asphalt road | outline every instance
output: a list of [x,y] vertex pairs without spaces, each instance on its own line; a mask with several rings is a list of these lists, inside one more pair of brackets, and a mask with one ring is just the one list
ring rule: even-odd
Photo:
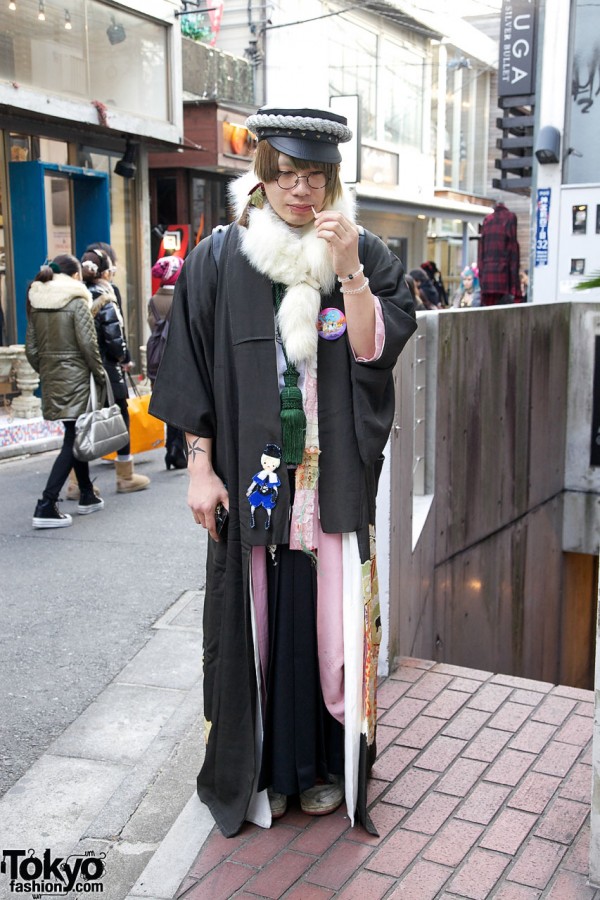
[[76,515],[76,503],[64,501],[59,508],[74,515],[72,527],[34,531],[30,521],[56,453],[52,452],[0,462],[0,797],[29,767],[58,735],[78,716],[152,636],[151,624],[186,591],[203,586],[206,533],[195,524],[186,504],[187,472],[165,470],[162,449],[136,457],[136,468],[153,479],[148,489],[131,495],[117,494],[113,466],[99,461],[90,468],[105,501],[105,509],[91,515]]

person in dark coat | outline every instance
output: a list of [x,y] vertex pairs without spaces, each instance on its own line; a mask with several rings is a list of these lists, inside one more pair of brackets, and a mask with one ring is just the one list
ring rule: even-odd
[[104,501],[94,493],[87,462],[77,460],[73,454],[76,418],[86,411],[90,392],[90,372],[94,377],[100,392],[104,389],[105,377],[91,310],[91,296],[83,284],[81,265],[75,257],[66,254],[57,256],[49,265],[44,265],[31,284],[28,293],[28,320],[25,349],[28,362],[40,374],[43,417],[51,421],[61,420],[65,429],[62,447],[54,463],[41,499],[37,503],[32,522],[34,528],[55,528],[72,525],[72,517],[59,511],[57,505],[61,489],[73,467],[79,487],[78,514],[87,514],[103,509]]
[[448,307],[449,303],[448,294],[443,281],[442,274],[434,261],[430,260],[422,263],[421,267],[426,274],[433,283],[438,295],[440,307]]
[[521,302],[521,291],[519,275],[520,259],[520,250],[517,238],[517,216],[507,208],[504,203],[498,202],[492,213],[485,218],[482,224],[478,248],[478,264],[481,292],[481,305],[485,306]]
[[410,275],[414,281],[421,300],[426,310],[439,310],[441,306],[440,298],[434,284],[425,271],[421,268],[417,268],[410,271]]
[[[152,268],[152,276],[160,281],[159,287],[148,303],[148,311],[147,318],[150,331],[152,335],[158,323],[170,319],[175,284],[183,266],[183,259],[175,255],[170,255],[159,258]],[[187,467],[187,458],[185,453],[184,436],[181,430],[167,423],[166,427],[165,456],[165,463],[167,470],[173,469],[182,469]],[[153,384],[157,369],[152,373],[148,365],[148,377]],[[165,346],[162,339],[157,346]],[[159,357],[157,365],[161,363]]]
[[[237,218],[219,242],[208,236],[188,256],[176,285],[167,344],[152,396],[151,413],[186,431],[190,485],[187,499],[195,521],[209,531],[204,616],[204,710],[208,733],[205,757],[197,782],[198,792],[225,836],[236,834],[246,819],[268,828],[294,798],[307,815],[329,814],[345,800],[349,818],[374,831],[366,811],[366,782],[375,754],[377,656],[381,633],[377,588],[374,522],[377,481],[394,413],[393,370],[399,354],[416,328],[414,304],[404,280],[402,264],[377,236],[356,227],[352,200],[339,179],[340,143],[352,137],[345,118],[326,110],[263,109],[248,119],[247,126],[259,139],[251,170],[234,182],[231,192]],[[223,520],[222,507],[229,511],[227,540],[220,540],[216,520]]]
[[411,275],[406,275],[405,280],[410,292],[414,302],[415,307],[415,311],[425,311],[426,308],[422,301],[418,291],[416,283],[414,279]]
[[[85,252],[82,258],[83,278],[92,296],[92,310],[102,359],[113,389],[115,401],[119,406],[128,429],[130,424],[127,402],[128,392],[123,369],[128,365],[130,358],[124,332],[123,317],[111,283],[111,258],[105,250],[97,248]],[[147,488],[150,482],[148,477],[135,473],[129,439],[125,445],[119,449],[115,463],[117,488],[118,493],[131,493]]]

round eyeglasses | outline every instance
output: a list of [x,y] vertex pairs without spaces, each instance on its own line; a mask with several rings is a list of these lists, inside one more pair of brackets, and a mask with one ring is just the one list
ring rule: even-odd
[[279,173],[276,179],[278,186],[283,189],[287,190],[295,188],[302,178],[306,179],[308,186],[313,189],[321,189],[326,187],[328,180],[324,172],[315,172],[305,175],[300,176],[291,171],[287,171]]

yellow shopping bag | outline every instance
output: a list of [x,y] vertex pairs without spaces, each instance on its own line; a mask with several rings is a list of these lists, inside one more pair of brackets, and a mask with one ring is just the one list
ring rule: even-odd
[[[131,454],[137,454],[164,447],[165,442],[165,427],[163,422],[150,414],[148,410],[151,394],[137,395],[128,398],[127,402],[130,421],[130,432]],[[116,452],[105,457],[105,459],[116,459]]]

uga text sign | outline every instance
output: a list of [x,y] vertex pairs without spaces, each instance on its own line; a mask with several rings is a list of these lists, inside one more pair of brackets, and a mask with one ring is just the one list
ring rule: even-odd
[[532,94],[535,90],[535,32],[537,0],[503,0],[499,46],[500,55],[499,63],[498,98]]

